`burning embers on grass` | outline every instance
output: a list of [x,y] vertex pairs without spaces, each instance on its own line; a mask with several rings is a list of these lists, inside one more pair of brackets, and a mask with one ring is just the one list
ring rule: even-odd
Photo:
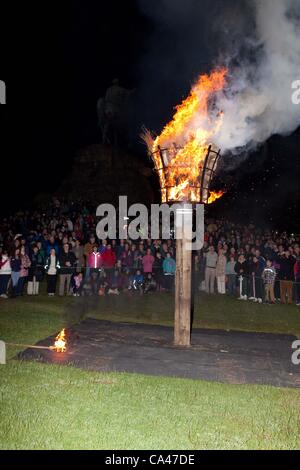
[[66,338],[65,329],[63,329],[56,337],[55,339],[54,346],[50,346],[50,350],[51,349],[57,352],[65,352],[67,348],[66,349],[67,342]]
[[[222,125],[223,116],[220,112],[212,118],[209,112],[209,108],[216,93],[222,90],[225,85],[226,69],[214,70],[210,75],[201,75],[188,96],[181,104],[176,107],[176,111],[172,119],[164,128],[160,135],[154,138],[149,130],[144,129],[142,136],[154,161],[155,168],[159,176],[163,202],[172,201],[189,201],[194,202],[204,199],[200,189],[205,187],[207,192],[205,199],[209,204],[222,196],[222,192],[208,193],[208,186],[203,178],[204,165],[208,165],[209,178],[215,170],[219,151],[211,144],[214,136],[219,130]],[[206,158],[211,150],[217,157],[208,159]]]

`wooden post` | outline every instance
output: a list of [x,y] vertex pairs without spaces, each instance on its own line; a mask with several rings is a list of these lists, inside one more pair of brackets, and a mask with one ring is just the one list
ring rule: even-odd
[[191,283],[192,261],[192,253],[189,247],[190,239],[188,239],[188,234],[192,229],[192,211],[187,212],[184,208],[184,203],[178,211],[182,211],[179,217],[177,212],[176,219],[177,219],[176,226],[177,234],[178,234],[176,242],[176,268],[175,291],[175,315],[174,338],[174,344],[177,346],[190,346],[191,327]]

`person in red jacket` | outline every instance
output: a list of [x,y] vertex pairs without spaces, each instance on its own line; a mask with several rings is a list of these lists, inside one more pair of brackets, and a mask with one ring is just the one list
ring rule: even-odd
[[111,285],[112,278],[115,265],[117,260],[116,259],[116,255],[112,248],[110,244],[106,245],[106,249],[102,254],[102,265],[105,270],[106,274],[107,281],[109,286]]
[[113,250],[112,249],[110,244],[108,244],[106,248],[106,249],[102,255],[102,259],[103,267],[106,269],[110,269],[114,268],[116,261],[116,256]]

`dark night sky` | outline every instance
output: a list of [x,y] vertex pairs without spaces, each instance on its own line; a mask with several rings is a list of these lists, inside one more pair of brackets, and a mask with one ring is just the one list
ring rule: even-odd
[[[160,0],[156,2],[132,0],[120,1],[92,1],[75,0],[60,2],[33,2],[4,12],[2,20],[6,26],[0,31],[1,49],[0,78],[7,83],[7,106],[0,106],[1,208],[16,208],[21,202],[28,205],[31,198],[42,191],[51,191],[61,182],[70,167],[74,154],[80,147],[99,141],[96,119],[96,101],[105,91],[114,77],[118,77],[124,86],[137,89],[139,105],[136,117],[137,127],[144,124],[157,131],[171,115],[172,109],[188,92],[195,77],[212,66],[217,47],[212,38],[211,17],[223,0],[203,0],[203,26],[199,29],[199,20],[193,13],[194,0],[187,0],[186,14],[181,17],[168,17],[164,10],[159,11]],[[300,190],[299,186],[300,166],[300,133],[286,139],[275,137],[268,143],[268,151],[252,156],[232,174],[224,178],[230,189],[221,206],[258,219],[278,223],[282,221],[292,227],[299,224]],[[137,152],[144,152],[137,145]],[[155,21],[159,15],[161,22]]]

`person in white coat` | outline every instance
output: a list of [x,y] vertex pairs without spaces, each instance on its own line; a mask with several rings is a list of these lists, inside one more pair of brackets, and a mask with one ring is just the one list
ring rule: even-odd
[[226,267],[227,259],[222,248],[220,248],[218,253],[218,257],[216,267],[217,287],[218,293],[221,294],[225,294],[226,292],[225,281],[226,277],[225,273],[226,271]]
[[0,261],[0,297],[3,298],[8,298],[7,293],[8,288],[8,284],[11,278],[11,274],[12,270],[11,268],[10,259],[7,252],[5,251],[1,254]]

